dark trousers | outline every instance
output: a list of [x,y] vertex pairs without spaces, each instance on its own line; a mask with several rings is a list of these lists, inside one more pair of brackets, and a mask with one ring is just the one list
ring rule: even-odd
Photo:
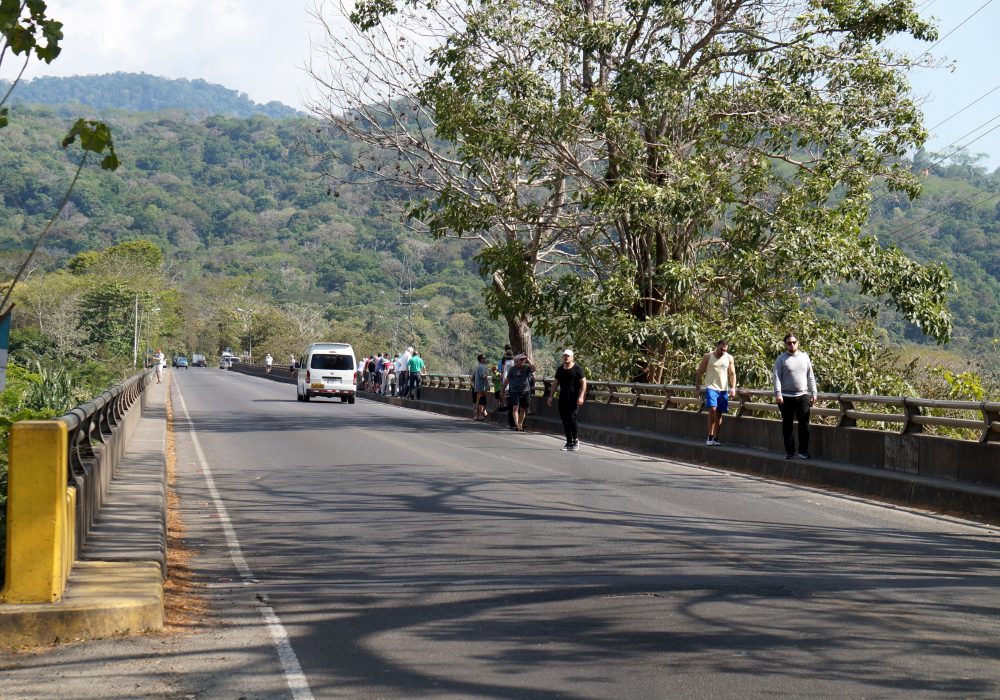
[[398,374],[400,374],[398,381],[398,393],[400,397],[406,397],[410,387],[409,384],[409,371],[403,371]]
[[560,401],[558,406],[560,417],[562,421],[566,438],[567,444],[574,444],[577,440],[577,428],[578,424],[577,417],[579,407],[574,397],[573,402],[564,402]]
[[420,391],[422,376],[420,373],[414,372],[410,372],[410,384],[408,396],[416,400],[420,400]]
[[795,397],[783,397],[783,403],[779,405],[782,421],[782,432],[786,454],[792,454],[796,452],[793,434],[793,420],[798,420],[798,437],[799,447],[798,452],[808,454],[809,444],[809,426],[811,402],[808,394]]

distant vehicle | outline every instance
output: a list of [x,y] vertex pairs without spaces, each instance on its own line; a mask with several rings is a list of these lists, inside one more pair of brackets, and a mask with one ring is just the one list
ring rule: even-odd
[[173,365],[176,368],[189,368],[189,364],[188,359],[184,356],[178,356],[174,358]]
[[199,367],[207,367],[206,355],[194,353],[191,359],[192,366]]
[[297,401],[309,401],[312,397],[321,396],[333,398],[339,396],[342,402],[355,403],[357,379],[356,360],[352,345],[344,343],[314,343],[307,347],[299,363],[297,378]]
[[230,369],[233,362],[238,361],[233,355],[223,354],[220,358],[219,369]]

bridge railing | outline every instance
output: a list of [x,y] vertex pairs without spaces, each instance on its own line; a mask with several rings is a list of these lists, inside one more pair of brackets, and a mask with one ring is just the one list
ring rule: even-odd
[[[837,427],[855,427],[877,430],[894,430],[902,434],[937,433],[946,428],[949,437],[987,442],[1000,442],[1000,402],[983,402],[829,393],[820,393],[811,413],[818,420]],[[670,385],[588,380],[588,400],[607,404],[624,405],[645,409],[704,411],[703,399],[693,385]],[[770,390],[739,388],[733,412],[738,416],[776,418],[780,410]],[[472,375],[433,375],[426,376],[425,387],[472,390]],[[545,397],[552,395],[554,378],[544,378],[535,384],[535,395]]]
[[68,445],[68,483],[77,489],[76,554],[84,546],[106,496],[114,470],[124,453],[125,443],[117,433],[131,409],[153,377],[153,372],[147,371],[136,375],[100,395],[93,400],[80,405],[58,419],[66,426]]
[[140,416],[140,411],[131,410],[142,403],[143,393],[154,373],[150,370],[138,374],[56,419],[19,421],[11,426],[8,447],[7,562],[2,600],[7,603],[35,603],[56,601],[61,598],[72,566],[94,524],[116,468],[124,454],[127,442]]

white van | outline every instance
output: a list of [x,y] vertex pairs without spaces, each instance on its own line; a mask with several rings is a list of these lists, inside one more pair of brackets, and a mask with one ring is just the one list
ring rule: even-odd
[[342,402],[353,404],[355,400],[357,381],[357,365],[352,345],[343,343],[314,343],[307,347],[299,362],[297,378],[297,400],[308,401],[315,396],[335,397],[339,396]]

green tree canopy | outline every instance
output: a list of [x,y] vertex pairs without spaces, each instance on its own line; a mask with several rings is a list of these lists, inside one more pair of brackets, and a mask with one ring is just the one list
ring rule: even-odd
[[[434,72],[423,78],[418,94],[435,121],[438,135],[457,143],[457,166],[469,181],[483,182],[485,172],[538,175],[531,183],[535,208],[505,210],[529,226],[545,219],[545,202],[558,201],[562,271],[554,275],[525,274],[524,257],[532,252],[521,239],[496,246],[481,258],[487,273],[518,280],[516,302],[545,335],[581,342],[613,372],[651,381],[675,374],[677,355],[695,352],[701,339],[747,326],[779,327],[817,286],[832,279],[854,282],[863,294],[888,304],[933,339],[948,340],[952,327],[945,300],[952,281],[942,265],[922,265],[862,233],[875,181],[912,196],[919,190],[902,157],[926,138],[905,77],[912,60],[886,47],[885,40],[901,33],[930,41],[935,30],[918,16],[913,1],[785,2],[763,6],[754,0],[538,3],[534,0],[483,0],[461,7],[430,54]],[[474,232],[496,227],[494,200],[475,199],[473,190],[444,185],[424,196],[415,213],[433,226]],[[391,22],[395,12],[444,12],[438,4],[362,2],[352,17],[361,28]],[[512,201],[509,193],[494,187],[495,201]],[[503,310],[507,300],[495,299],[494,310]]]

